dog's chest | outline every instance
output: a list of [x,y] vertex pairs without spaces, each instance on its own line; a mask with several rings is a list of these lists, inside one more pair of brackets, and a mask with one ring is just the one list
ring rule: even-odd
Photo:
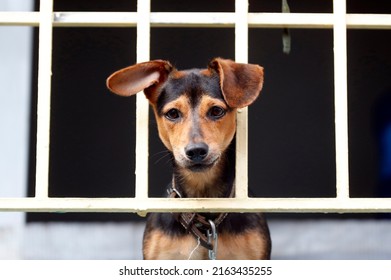
[[[144,257],[147,259],[192,259],[199,260],[208,259],[208,250],[199,244],[194,236],[190,234],[179,236],[169,236],[158,230],[154,230],[147,240],[144,240]],[[250,231],[242,234],[220,234],[218,238],[217,247],[217,259],[258,259],[262,258],[263,250],[265,243],[261,235],[255,232]]]

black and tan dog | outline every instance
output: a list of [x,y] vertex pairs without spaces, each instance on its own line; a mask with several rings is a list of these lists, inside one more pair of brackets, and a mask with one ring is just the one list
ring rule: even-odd
[[[216,58],[210,62],[207,69],[197,69],[178,71],[168,61],[156,60],[137,64],[116,72],[108,78],[107,85],[110,90],[122,96],[131,96],[143,90],[153,108],[157,122],[160,138],[171,154],[174,173],[169,189],[169,197],[234,197],[233,189],[235,177],[235,151],[236,109],[250,105],[258,96],[263,86],[263,68],[257,65],[236,63],[230,60]],[[149,215],[143,241],[143,254],[145,259],[207,259],[208,257],[220,259],[270,259],[271,244],[268,227],[262,215],[258,213],[182,213],[178,214],[168,213],[154,213]]]

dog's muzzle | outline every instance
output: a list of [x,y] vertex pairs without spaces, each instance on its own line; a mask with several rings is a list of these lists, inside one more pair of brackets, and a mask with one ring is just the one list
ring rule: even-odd
[[203,142],[198,143],[192,143],[186,146],[184,150],[186,159],[183,162],[185,167],[194,172],[201,172],[206,170],[210,168],[214,165],[218,158],[210,154],[208,145]]

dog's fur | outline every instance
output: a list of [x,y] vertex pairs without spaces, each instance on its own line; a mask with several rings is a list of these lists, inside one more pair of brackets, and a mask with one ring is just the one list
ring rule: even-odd
[[[183,71],[176,70],[168,61],[156,60],[137,64],[116,72],[108,78],[107,85],[110,90],[121,96],[131,96],[143,90],[155,113],[160,138],[171,154],[174,173],[170,188],[175,187],[182,197],[228,197],[234,185],[235,163],[235,150],[236,110],[249,105],[258,97],[263,85],[263,68],[257,65],[236,63],[230,60],[216,58],[210,62],[207,69],[194,69]],[[271,243],[267,224],[261,213],[229,213],[217,227],[218,235],[217,259],[270,259]],[[209,250],[197,244],[197,239],[186,230],[172,213],[149,213],[143,243],[143,254],[145,259],[207,259]],[[217,214],[201,213],[207,219],[213,219]]]

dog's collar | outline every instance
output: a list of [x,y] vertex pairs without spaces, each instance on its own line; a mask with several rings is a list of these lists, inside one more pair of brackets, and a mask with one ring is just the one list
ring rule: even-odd
[[[184,227],[186,231],[191,233],[195,238],[199,240],[200,244],[211,252],[212,251],[216,251],[215,244],[216,246],[216,241],[212,242],[212,238],[207,235],[213,232],[216,234],[216,229],[223,221],[227,217],[228,213],[218,213],[214,219],[210,219],[206,217],[200,213],[190,212],[184,212],[180,213],[172,213],[175,219]],[[167,190],[168,192],[169,198],[182,198],[183,196],[177,188],[176,189],[175,179],[173,176],[171,187]],[[228,198],[234,197],[234,187],[232,187],[230,192]]]

